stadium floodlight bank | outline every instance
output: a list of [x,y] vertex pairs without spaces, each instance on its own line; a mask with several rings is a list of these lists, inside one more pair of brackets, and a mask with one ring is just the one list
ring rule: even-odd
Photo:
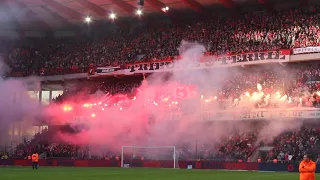
[[[121,167],[123,168],[138,167],[149,167],[147,166],[143,166],[143,162],[165,162],[170,166],[164,166],[167,168],[171,168],[175,169],[179,167],[178,164],[177,158],[176,147],[174,146],[122,146],[121,155]],[[151,167],[155,167],[152,164]]]

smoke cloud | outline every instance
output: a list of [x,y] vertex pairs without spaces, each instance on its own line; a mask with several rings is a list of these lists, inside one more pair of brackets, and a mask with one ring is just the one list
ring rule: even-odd
[[[73,134],[60,132],[56,136],[64,141],[79,145],[87,145],[119,152],[122,146],[172,146],[181,147],[187,144],[193,151],[197,145],[209,145],[212,149],[216,149],[236,132],[243,134],[249,132],[258,132],[255,146],[261,141],[269,143],[277,136],[283,132],[301,127],[302,123],[295,122],[279,119],[271,119],[261,124],[254,121],[204,121],[201,117],[204,112],[214,113],[223,111],[231,114],[250,109],[256,109],[259,102],[260,108],[270,105],[270,101],[277,102],[277,106],[282,106],[281,103],[299,103],[299,99],[286,97],[283,92],[271,92],[267,94],[263,90],[265,84],[257,84],[255,88],[249,92],[238,92],[238,97],[219,100],[225,94],[221,92],[228,80],[247,73],[243,68],[234,67],[208,70],[179,71],[164,73],[154,73],[141,83],[134,98],[127,95],[119,94],[115,95],[96,93],[86,102],[79,101],[79,96],[84,96],[82,92],[62,105],[54,104],[44,109],[39,104],[38,100],[29,97],[27,90],[40,90],[38,78],[8,79],[0,79],[0,134],[0,143],[7,141],[8,128],[15,122],[23,120],[27,123],[32,124],[37,116],[44,116],[52,117],[48,124],[67,124],[81,131]],[[191,43],[183,41],[179,50],[181,58],[173,65],[183,64],[195,64],[203,59],[203,54],[206,50],[203,45],[196,43]],[[226,85],[235,90],[240,89],[231,83]],[[273,68],[267,69],[277,74],[280,70]],[[282,72],[287,67],[281,67]],[[281,75],[284,81],[286,77]]]
[[[239,92],[239,99],[230,98],[223,101],[218,101],[218,96],[223,96],[223,94],[219,94],[223,84],[229,79],[238,76],[244,72],[243,68],[232,67],[232,69],[228,68],[224,68],[209,70],[182,71],[163,73],[155,73],[151,75],[142,83],[136,95],[133,99],[127,96],[118,94],[113,96],[107,95],[99,99],[95,97],[91,102],[83,102],[86,107],[76,112],[76,116],[84,118],[79,122],[87,128],[76,134],[61,133],[57,136],[65,141],[80,145],[87,145],[104,147],[110,150],[119,151],[122,146],[175,146],[180,147],[188,143],[194,151],[196,144],[204,144],[209,145],[215,149],[219,147],[222,139],[227,139],[236,132],[240,134],[248,132],[255,132],[259,129],[255,146],[261,141],[269,143],[277,136],[281,133],[291,129],[295,129],[301,127],[301,123],[293,123],[280,119],[270,119],[262,125],[256,125],[260,123],[249,121],[219,121],[205,122],[201,117],[204,111],[211,112],[221,112],[221,106],[224,106],[226,112],[233,114],[240,111],[257,108],[256,103],[262,101],[261,107],[269,105],[271,98],[275,98],[275,101],[281,103],[281,98],[287,103],[287,97],[280,93],[272,92],[266,95],[263,91],[263,84],[258,84],[256,88],[250,92]],[[181,58],[174,63],[180,63],[193,64],[202,60],[205,48],[202,44],[183,42],[179,50]],[[78,122],[73,124],[74,120],[63,121],[77,127]],[[180,89],[189,89],[187,93]],[[182,98],[177,97],[177,94],[186,97]],[[279,73],[276,68],[275,73]],[[232,83],[228,86],[234,86]],[[75,104],[70,101],[69,104]],[[211,102],[207,104],[203,102]]]
[[[40,82],[37,78],[33,77],[26,78],[22,79],[14,79],[10,78],[5,80],[1,75],[0,82],[0,97],[1,101],[0,106],[0,145],[9,144],[10,139],[9,134],[10,130],[10,126],[18,122],[22,122],[26,124],[33,124],[34,117],[38,115],[41,108],[39,104],[38,100],[31,98],[29,94],[28,95],[28,90],[38,91]],[[0,74],[5,74],[9,70],[8,66],[0,59]],[[15,135],[18,135],[17,131]]]

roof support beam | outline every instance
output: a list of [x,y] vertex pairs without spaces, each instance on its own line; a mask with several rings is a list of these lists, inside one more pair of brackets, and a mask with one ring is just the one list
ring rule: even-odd
[[194,0],[183,0],[183,2],[195,11],[201,14],[205,14],[204,15],[208,14],[205,9],[201,4]]
[[273,4],[268,0],[258,0],[259,3],[265,6],[266,9],[271,12],[272,11],[274,10]]
[[134,13],[134,12],[136,8],[131,5],[127,3],[122,1],[123,0],[111,0],[112,4],[113,3],[124,10],[128,13],[130,14]]
[[72,28],[75,28],[73,24],[71,23],[66,19],[55,12],[53,11],[49,8],[47,6],[41,5],[41,9],[42,8],[53,17],[53,18],[58,20],[59,21],[63,24],[68,26]]
[[83,16],[78,12],[68,7],[62,5],[62,4],[55,2],[57,1],[47,0],[41,0],[51,6],[57,10],[60,11],[65,14],[71,18],[79,20],[83,18]]
[[99,16],[102,17],[106,17],[108,12],[103,8],[102,7],[97,5],[93,3],[88,0],[78,0],[77,2],[81,4],[83,6],[89,9],[94,12]]
[[169,16],[173,18],[177,18],[178,17],[174,11],[170,10],[166,12],[162,11],[163,10],[161,9],[166,7],[166,5],[158,0],[148,0],[148,3],[153,6],[153,7],[159,11],[160,11]]
[[52,29],[45,21],[41,19],[33,12],[26,7],[26,5],[18,1],[11,1],[15,4],[21,9],[23,9],[26,14],[25,15],[26,17],[30,17],[34,19],[35,19],[36,23],[42,28],[42,30],[46,31],[50,31],[51,33]]

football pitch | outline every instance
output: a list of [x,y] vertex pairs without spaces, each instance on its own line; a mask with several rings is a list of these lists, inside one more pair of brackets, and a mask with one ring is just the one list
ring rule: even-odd
[[30,167],[0,167],[0,180],[290,180],[299,179],[299,173],[277,172],[259,172],[237,171],[228,171],[206,170],[197,170],[175,169],[157,169],[135,168],[122,169],[118,168],[91,168],[69,167],[41,167],[37,170],[34,170]]

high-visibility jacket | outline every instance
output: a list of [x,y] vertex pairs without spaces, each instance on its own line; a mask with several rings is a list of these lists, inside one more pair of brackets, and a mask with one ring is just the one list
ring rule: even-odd
[[299,168],[300,176],[300,180],[315,180],[315,176],[316,164],[315,162],[311,160],[308,162],[307,162],[304,160],[300,163]]
[[36,154],[32,154],[32,162],[38,162],[39,160],[39,156],[36,152]]

